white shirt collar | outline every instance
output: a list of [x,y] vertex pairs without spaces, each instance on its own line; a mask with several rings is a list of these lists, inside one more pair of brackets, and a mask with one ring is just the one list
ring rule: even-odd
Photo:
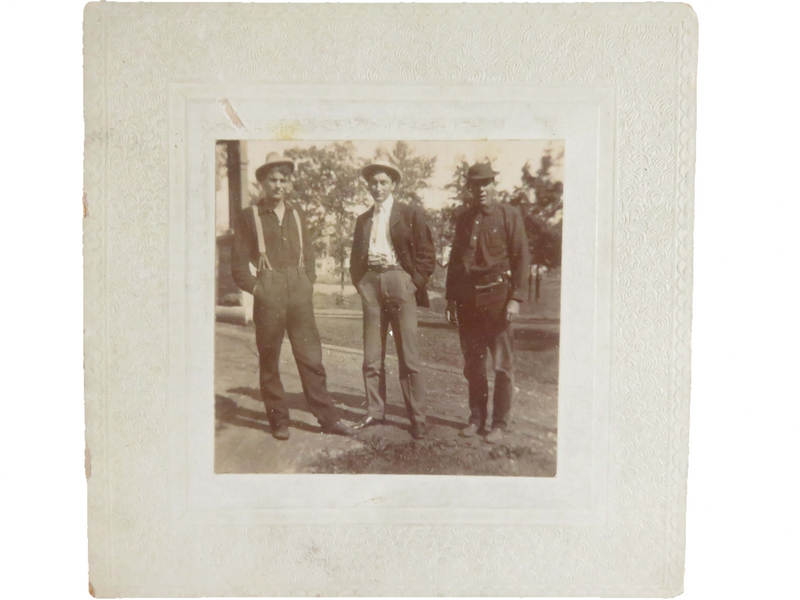
[[393,196],[391,193],[390,196],[385,199],[382,203],[375,202],[374,204],[376,213],[385,210],[386,214],[390,214],[393,204]]

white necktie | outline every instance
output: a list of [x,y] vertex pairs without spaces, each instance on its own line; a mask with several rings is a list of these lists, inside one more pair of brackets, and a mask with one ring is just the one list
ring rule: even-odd
[[383,203],[376,203],[375,208],[375,222],[372,231],[372,241],[373,247],[377,242],[378,232],[382,230],[381,228],[385,228],[385,207]]

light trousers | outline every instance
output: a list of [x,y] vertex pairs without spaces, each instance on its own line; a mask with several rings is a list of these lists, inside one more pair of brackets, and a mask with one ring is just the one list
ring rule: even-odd
[[358,290],[362,299],[364,356],[363,373],[369,416],[381,419],[385,418],[386,402],[385,352],[388,331],[390,326],[395,341],[399,363],[399,373],[402,392],[409,419],[412,425],[425,423],[425,416],[423,408],[424,390],[417,330],[417,319],[416,288],[410,275],[403,269],[381,272],[368,270],[358,283]]

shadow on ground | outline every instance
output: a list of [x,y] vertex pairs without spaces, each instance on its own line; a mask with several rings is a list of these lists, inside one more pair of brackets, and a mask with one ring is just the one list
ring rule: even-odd
[[[250,428],[267,432],[271,431],[265,411],[259,411],[239,406],[232,398],[221,394],[215,394],[215,413],[218,431],[226,424]],[[364,396],[337,392],[333,392],[332,396],[342,419],[352,422],[356,422],[364,418],[366,406]],[[407,413],[403,407],[386,403],[386,416],[403,419],[405,423],[395,421],[391,419],[384,421],[383,426],[393,427],[410,433],[410,425],[407,420]],[[303,393],[286,393],[286,401],[289,409],[310,413]],[[426,421],[429,426],[437,425],[459,430],[464,427],[464,423],[429,415]],[[261,402],[260,390],[250,387],[237,387],[226,390],[232,394],[244,395]],[[292,420],[288,426],[314,433],[321,433],[321,428],[302,421]]]

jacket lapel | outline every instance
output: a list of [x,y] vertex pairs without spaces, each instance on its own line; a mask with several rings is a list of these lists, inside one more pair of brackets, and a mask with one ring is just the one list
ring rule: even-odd
[[407,245],[409,242],[410,233],[406,222],[404,206],[395,201],[392,207],[392,211],[390,217],[390,235],[396,256],[401,265],[405,267],[407,260]]
[[[393,235],[396,229],[401,227],[403,223],[401,212],[401,208],[396,199],[392,206],[392,209],[390,217],[390,230]],[[394,242],[394,234],[392,241]]]

